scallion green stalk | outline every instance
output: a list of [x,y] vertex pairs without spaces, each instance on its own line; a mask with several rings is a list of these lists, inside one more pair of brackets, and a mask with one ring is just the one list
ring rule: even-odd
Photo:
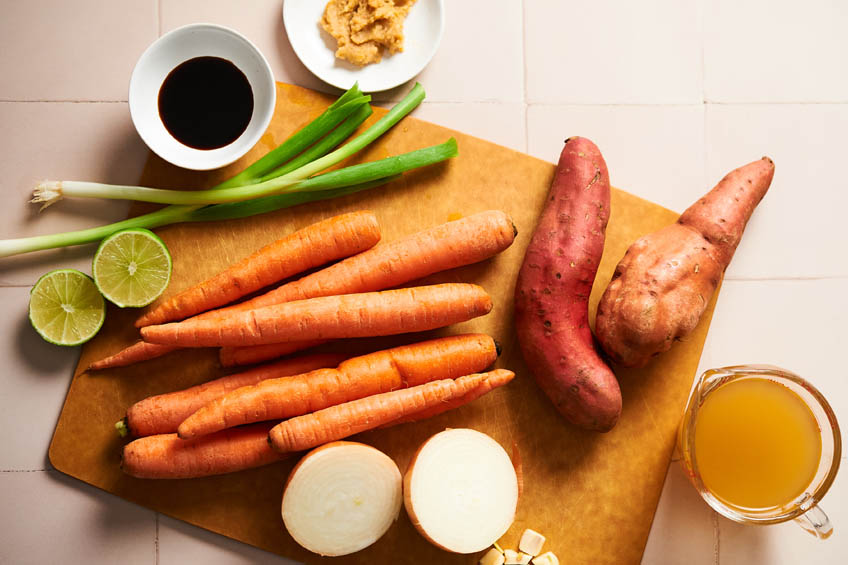
[[350,186],[335,189],[306,192],[297,192],[265,197],[248,201],[209,206],[196,210],[184,221],[191,222],[227,220],[247,217],[270,212],[306,203],[336,198],[380,186],[401,178],[401,174],[400,174]]
[[344,93],[317,118],[287,139],[286,142],[271,151],[238,174],[217,186],[216,188],[226,188],[255,183],[270,172],[288,161],[322,137],[351,115],[365,107],[369,108],[370,96],[362,95],[357,82],[349,90]]
[[[0,258],[34,251],[96,242],[122,229],[143,227],[150,229],[176,223],[221,220],[246,217],[300,204],[342,196],[381,185],[399,178],[401,172],[456,156],[456,142],[452,139],[441,145],[308,178],[354,154],[384,133],[419,104],[424,98],[423,88],[417,84],[405,98],[367,130],[340,148],[328,153],[359,126],[371,113],[356,84],[320,116],[243,172],[207,191],[190,192],[196,194],[207,192],[226,194],[240,186],[247,191],[254,190],[253,199],[206,206],[202,204],[172,205],[151,213],[102,226],[70,232],[14,239],[0,240]],[[261,184],[276,190],[289,189],[285,194],[264,195],[254,189]],[[278,184],[269,185],[274,179]]]
[[333,150],[351,135],[373,112],[370,105],[363,105],[336,128],[309,148],[287,163],[271,171],[256,181],[263,182],[291,172],[310,162],[323,156]]
[[44,202],[46,206],[64,197],[117,199],[141,201],[152,203],[192,206],[242,201],[283,192],[297,183],[350,157],[379,137],[417,106],[423,100],[425,93],[420,84],[416,84],[409,94],[379,120],[359,135],[341,147],[290,172],[255,184],[195,191],[175,190],[74,181],[47,181],[37,187],[33,201]]
[[[297,180],[295,173],[274,178],[264,182],[227,189],[199,191],[181,191],[109,185],[110,195],[120,190],[124,198],[155,203],[185,205],[207,205],[245,201],[277,194],[334,188],[367,182],[415,168],[432,161],[438,155],[450,153],[456,155],[456,140],[452,138],[444,144],[370,162],[355,165],[307,179]],[[90,197],[98,197],[105,186],[92,183],[65,182],[61,189],[75,196]]]

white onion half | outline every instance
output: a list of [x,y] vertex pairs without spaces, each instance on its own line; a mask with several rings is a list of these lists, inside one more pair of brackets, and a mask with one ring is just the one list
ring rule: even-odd
[[309,452],[292,471],[285,488],[282,500],[282,517],[286,528],[295,541],[308,550],[324,556],[338,556],[353,553],[371,545],[381,537],[398,517],[402,499],[402,479],[398,468],[392,459],[377,449],[360,443],[339,441],[324,445]]
[[472,553],[484,550],[498,540],[508,529],[513,522],[518,500],[518,481],[514,467],[506,451],[493,439],[487,435],[471,429],[448,429],[433,436],[420,447],[404,478],[404,504],[412,522],[423,536],[440,548],[457,553]]

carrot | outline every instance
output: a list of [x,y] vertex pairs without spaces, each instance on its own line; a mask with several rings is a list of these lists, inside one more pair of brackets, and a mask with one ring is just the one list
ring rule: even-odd
[[263,423],[224,431],[192,441],[181,440],[175,433],[149,436],[137,439],[124,446],[122,454],[121,468],[127,474],[138,478],[167,479],[194,478],[228,473],[266,465],[280,460],[282,456],[272,450],[268,442],[268,432],[273,423]]
[[488,379],[499,373],[513,373],[502,369],[488,373],[468,375],[454,380],[446,379],[432,382],[406,389],[388,392],[348,402],[284,421],[273,427],[269,433],[269,440],[273,448],[279,453],[305,450],[328,442],[337,440],[421,413],[464,396],[478,387]]
[[327,342],[324,340],[311,340],[313,341],[293,342],[242,347],[222,347],[219,351],[219,361],[222,367],[231,367],[243,365],[250,365],[277,358],[287,354],[317,346]]
[[182,439],[190,439],[231,427],[266,420],[281,419],[297,416],[375,394],[418,385],[440,379],[452,379],[484,369],[493,363],[497,356],[497,346],[492,338],[483,334],[468,334],[430,340],[371,353],[342,362],[337,369],[320,369],[304,374],[267,380],[237,389],[205,405],[179,425],[178,434]]
[[184,318],[231,302],[280,280],[320,265],[358,253],[375,245],[380,237],[376,217],[369,211],[360,211],[330,218],[306,227],[264,247],[215,276],[172,297],[138,319],[135,326],[141,327]]
[[[247,301],[203,314],[198,319],[215,316],[220,313],[246,310],[315,297],[376,291],[394,287],[434,273],[478,262],[491,257],[509,247],[513,242],[517,232],[509,216],[502,211],[488,210],[427,229],[389,243],[381,243],[374,247],[300,279],[286,284]],[[224,347],[219,354],[221,363],[224,367],[257,363],[292,353],[291,345],[269,344],[236,349]],[[115,356],[118,360],[126,353],[128,361],[120,365],[107,365],[111,358],[98,362],[108,366],[121,366],[157,356],[154,348],[146,348],[142,351],[124,351]],[[150,351],[151,357],[142,356]]]
[[489,392],[494,389],[504,385],[511,381],[515,377],[513,372],[505,370],[495,370],[488,372],[489,378],[462,396],[410,415],[406,417],[393,421],[384,427],[389,427],[401,424],[415,422],[437,416],[443,413],[467,404]]
[[512,243],[517,232],[509,216],[502,211],[489,210],[424,230],[392,242],[382,243],[368,250],[242,303],[220,310],[244,310],[318,297],[377,291],[395,287],[432,274],[485,260],[508,248]]
[[491,297],[479,286],[465,283],[442,284],[377,292],[314,298],[229,314],[211,320],[188,320],[184,322],[145,327],[141,330],[143,339],[153,343],[194,347],[232,345],[252,345],[322,339],[382,336],[429,330],[467,320],[488,313],[492,307]]
[[115,354],[90,364],[87,370],[99,370],[127,366],[139,362],[156,358],[181,348],[177,346],[156,344],[152,344],[144,341],[138,341]]
[[149,397],[133,404],[128,410],[122,426],[133,436],[137,437],[176,432],[180,423],[196,411],[208,403],[238,388],[258,383],[264,380],[300,374],[320,368],[335,367],[347,357],[339,354],[316,354],[280,361],[243,372],[226,376],[179,391]]
[[[286,284],[243,303],[223,309],[218,312],[262,307],[309,298],[384,290],[439,272],[475,263],[489,258],[509,247],[518,233],[508,214],[498,210],[488,210],[427,229],[392,242],[381,243],[374,247],[300,279]],[[222,348],[220,356],[223,365],[256,363],[281,356],[276,345],[248,346],[241,348]]]

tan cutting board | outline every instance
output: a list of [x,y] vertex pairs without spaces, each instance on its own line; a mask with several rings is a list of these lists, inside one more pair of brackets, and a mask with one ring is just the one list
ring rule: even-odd
[[[338,200],[313,204],[246,219],[210,224],[177,225],[158,230],[172,252],[175,271],[167,295],[200,281],[265,244],[307,224],[341,212],[367,208],[377,213],[385,241],[483,209],[502,209],[512,216],[520,234],[510,249],[490,261],[430,277],[427,281],[463,281],[479,283],[493,295],[495,307],[489,315],[439,332],[335,345],[350,351],[406,342],[443,333],[488,332],[504,346],[497,365],[516,371],[516,380],[463,408],[428,421],[360,435],[356,438],[389,453],[403,473],[414,450],[429,436],[447,427],[472,427],[489,434],[509,450],[517,442],[523,462],[524,490],[513,526],[500,542],[505,547],[516,547],[521,530],[529,526],[549,536],[547,547],[570,563],[623,564],[640,562],[672,452],[676,429],[696,369],[714,306],[713,302],[694,334],[643,370],[618,370],[625,404],[619,425],[607,435],[582,431],[566,423],[538,389],[522,361],[513,329],[512,300],[515,278],[552,177],[553,164],[432,124],[408,117],[358,158],[366,161],[457,138],[460,156],[448,163],[410,173],[391,185]],[[102,332],[84,347],[48,453],[56,469],[151,509],[299,561],[314,563],[325,561],[299,547],[284,530],[279,511],[283,483],[295,461],[220,477],[172,481],[139,480],[124,475],[118,467],[122,444],[113,427],[132,403],[152,394],[176,390],[222,375],[213,350],[182,352],[127,368],[89,374],[84,370],[90,362],[115,352],[138,338],[132,323],[138,312],[111,308]],[[240,169],[319,114],[331,99],[298,87],[279,84],[276,115],[268,131],[246,159],[223,171],[207,173],[182,172],[151,155],[143,175],[142,184],[169,188],[209,186]],[[615,189],[605,251],[591,303],[593,311],[614,267],[629,244],[639,236],[675,221],[676,213]],[[338,564],[476,563],[479,556],[450,554],[436,549],[418,535],[403,510],[396,524],[373,546],[350,556],[332,559]],[[693,202],[705,187],[690,187]],[[615,182],[615,163],[608,163]],[[580,132],[563,131],[563,138]]]

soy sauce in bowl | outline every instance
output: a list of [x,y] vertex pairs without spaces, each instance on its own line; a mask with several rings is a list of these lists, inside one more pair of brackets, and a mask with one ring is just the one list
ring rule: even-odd
[[158,96],[158,111],[166,130],[177,140],[188,147],[204,150],[221,148],[235,141],[246,129],[252,117],[254,106],[254,98],[250,83],[244,73],[235,65],[226,59],[210,56],[201,56],[184,61],[169,73],[160,88]]

